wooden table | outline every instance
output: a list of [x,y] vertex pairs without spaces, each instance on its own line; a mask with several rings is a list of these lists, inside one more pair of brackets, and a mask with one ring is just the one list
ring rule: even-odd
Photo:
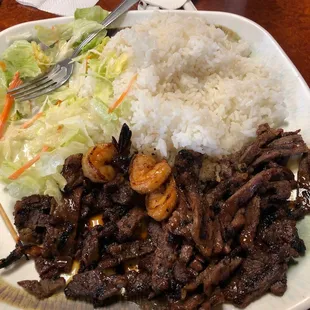
[[[268,30],[280,44],[295,64],[310,86],[310,0],[213,0],[197,0],[193,2],[199,10],[212,10],[229,12],[234,13],[250,18]],[[49,18],[54,16],[54,15],[23,6],[16,3],[15,0],[2,0],[0,7],[0,31],[17,24],[28,21]],[[108,10],[112,10],[121,0],[100,0],[99,5]]]

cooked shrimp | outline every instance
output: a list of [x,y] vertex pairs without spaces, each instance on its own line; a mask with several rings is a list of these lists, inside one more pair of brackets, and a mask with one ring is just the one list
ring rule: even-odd
[[101,183],[105,183],[110,181],[114,179],[116,175],[116,172],[114,168],[111,164],[112,160],[114,159],[117,154],[117,150],[115,146],[111,143],[107,144],[99,144],[89,149],[87,153],[83,156],[82,163],[82,168],[85,176],[94,182]]
[[177,192],[175,180],[172,176],[166,186],[164,185],[157,190],[149,194],[146,198],[146,206],[148,215],[157,221],[161,221],[169,217],[173,210],[174,210],[177,203]]
[[131,163],[130,170],[130,182],[132,189],[141,194],[147,194],[152,192],[157,189],[167,180],[171,173],[171,168],[165,159],[157,163],[155,159],[151,156],[141,154],[137,154],[133,159]]

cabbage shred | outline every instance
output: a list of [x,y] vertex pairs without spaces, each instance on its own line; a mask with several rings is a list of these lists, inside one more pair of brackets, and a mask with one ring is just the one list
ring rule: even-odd
[[[31,101],[23,102],[16,101],[3,139],[0,143],[0,179],[5,183],[10,195],[17,198],[34,194],[45,194],[61,199],[61,191],[67,183],[60,173],[65,159],[72,154],[83,153],[90,147],[99,142],[110,141],[111,137],[120,130],[120,119],[128,117],[130,110],[129,102],[121,105],[112,113],[108,113],[109,106],[113,103],[114,93],[112,82],[126,69],[128,58],[126,54],[117,55],[113,53],[105,54],[104,49],[109,40],[104,29],[101,35],[86,46],[81,53],[75,60],[75,69],[72,77],[67,84],[55,91]],[[43,73],[56,63],[70,55],[74,48],[90,33],[103,27],[98,22],[104,18],[108,13],[100,8],[96,7],[76,11],[75,20],[67,24],[54,26],[50,29],[38,25],[36,41],[30,42],[23,40],[16,41],[1,55],[0,60],[5,65],[0,67],[0,107],[2,111],[8,86],[15,72],[19,71],[23,81]],[[38,162],[26,171],[16,180],[12,181],[8,179],[10,175],[39,153],[43,146],[47,146],[52,150],[43,154]],[[22,125],[42,111],[42,116],[27,128],[23,129]]]

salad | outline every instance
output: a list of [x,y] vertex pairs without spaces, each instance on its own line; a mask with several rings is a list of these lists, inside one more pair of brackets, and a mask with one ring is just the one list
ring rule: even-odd
[[76,10],[75,19],[71,23],[56,25],[51,28],[36,26],[37,36],[32,41],[22,40],[15,41],[0,57],[0,138],[0,180],[5,183],[10,195],[16,198],[20,198],[27,195],[38,194],[50,195],[60,199],[62,195],[60,191],[65,185],[65,180],[60,174],[64,161],[69,155],[84,152],[96,143],[110,140],[111,135],[118,131],[120,127],[120,119],[129,115],[130,108],[128,100],[125,95],[121,98],[115,98],[112,82],[117,77],[126,69],[128,57],[125,53],[118,55],[110,51],[106,52],[105,47],[109,40],[106,30],[86,46],[78,57],[74,59],[75,63],[75,72],[67,84],[53,92],[30,101],[15,101],[11,96],[7,95],[8,88],[13,88],[32,78],[44,73],[57,62],[71,55],[72,52],[86,36],[92,32],[102,28],[100,23],[109,13],[98,7]]

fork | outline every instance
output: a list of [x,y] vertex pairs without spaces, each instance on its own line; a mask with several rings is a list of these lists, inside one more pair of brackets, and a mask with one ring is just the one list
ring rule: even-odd
[[124,0],[116,9],[107,16],[101,24],[103,25],[103,28],[89,35],[74,51],[71,57],[63,60],[58,63],[46,74],[23,84],[7,92],[17,100],[23,101],[33,99],[35,98],[51,92],[57,89],[66,83],[72,75],[74,67],[74,62],[72,62],[72,59],[78,56],[82,49],[96,37],[100,34],[102,30],[106,28],[118,18],[126,12],[135,4],[140,0]]

